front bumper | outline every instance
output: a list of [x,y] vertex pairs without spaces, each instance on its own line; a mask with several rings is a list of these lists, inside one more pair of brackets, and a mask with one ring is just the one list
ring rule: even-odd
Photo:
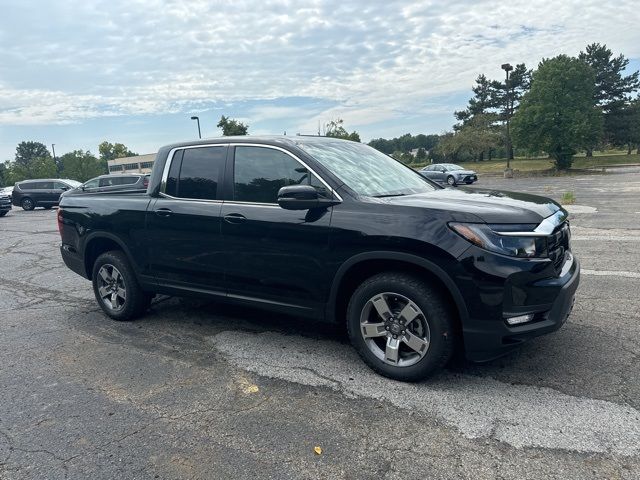
[[[466,357],[470,360],[479,362],[492,360],[509,352],[529,339],[558,330],[566,321],[573,307],[576,291],[579,285],[580,273],[579,261],[570,254],[567,259],[560,275],[551,277],[533,279],[529,278],[525,282],[513,281],[508,278],[503,287],[504,291],[501,307],[502,313],[501,318],[469,318],[463,326]],[[533,321],[522,325],[510,326],[506,323],[505,317],[521,315],[534,312],[535,316]],[[531,300],[522,302],[511,301],[516,295]]]

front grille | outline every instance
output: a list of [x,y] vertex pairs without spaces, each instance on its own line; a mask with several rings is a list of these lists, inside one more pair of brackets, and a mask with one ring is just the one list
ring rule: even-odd
[[560,271],[564,262],[566,252],[570,250],[569,240],[570,242],[570,231],[568,222],[564,222],[556,228],[552,234],[547,237],[547,244],[549,257],[553,262],[556,271]]

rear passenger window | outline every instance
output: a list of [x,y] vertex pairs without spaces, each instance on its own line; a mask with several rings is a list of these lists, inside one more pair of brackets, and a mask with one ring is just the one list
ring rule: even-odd
[[122,181],[120,183],[124,185],[133,184],[134,184],[138,181],[139,177],[121,177],[120,181]]
[[203,147],[180,150],[175,153],[170,168],[164,193],[175,197],[191,199],[217,199],[218,185],[222,176],[227,150],[226,146],[217,146],[215,147]]

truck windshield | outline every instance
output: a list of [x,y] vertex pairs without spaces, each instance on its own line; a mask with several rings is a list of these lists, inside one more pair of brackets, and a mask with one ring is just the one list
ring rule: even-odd
[[298,142],[298,146],[304,150],[353,190],[360,195],[374,197],[398,196],[432,191],[437,188],[427,181],[421,175],[390,157],[369,146],[359,143],[336,140],[332,141],[323,140],[319,141],[306,140]]

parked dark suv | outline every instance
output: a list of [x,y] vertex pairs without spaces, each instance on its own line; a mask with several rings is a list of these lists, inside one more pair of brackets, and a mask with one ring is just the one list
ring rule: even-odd
[[59,204],[61,193],[77,187],[82,184],[74,180],[64,179],[33,179],[16,183],[12,195],[12,203],[16,206],[20,206],[25,210],[32,210],[36,207],[43,207],[47,209]]
[[3,192],[3,189],[0,189],[0,217],[2,217],[6,215],[11,209],[12,208],[11,203],[11,196]]
[[150,174],[107,174],[88,180],[76,188],[64,194],[71,195],[84,192],[89,193],[130,190],[146,190],[148,186]]
[[551,199],[513,192],[443,188],[391,158],[364,144],[322,137],[224,137],[224,138],[168,145],[158,152],[147,191],[64,196],[58,213],[62,257],[69,268],[92,281],[96,300],[105,313],[116,320],[130,320],[144,314],[154,293],[203,297],[333,322],[346,325],[351,342],[367,364],[380,373],[399,380],[419,380],[446,364],[457,346],[472,360],[487,360],[505,353],[528,339],[559,329],[570,313],[579,279],[579,263],[571,253],[567,212]]

